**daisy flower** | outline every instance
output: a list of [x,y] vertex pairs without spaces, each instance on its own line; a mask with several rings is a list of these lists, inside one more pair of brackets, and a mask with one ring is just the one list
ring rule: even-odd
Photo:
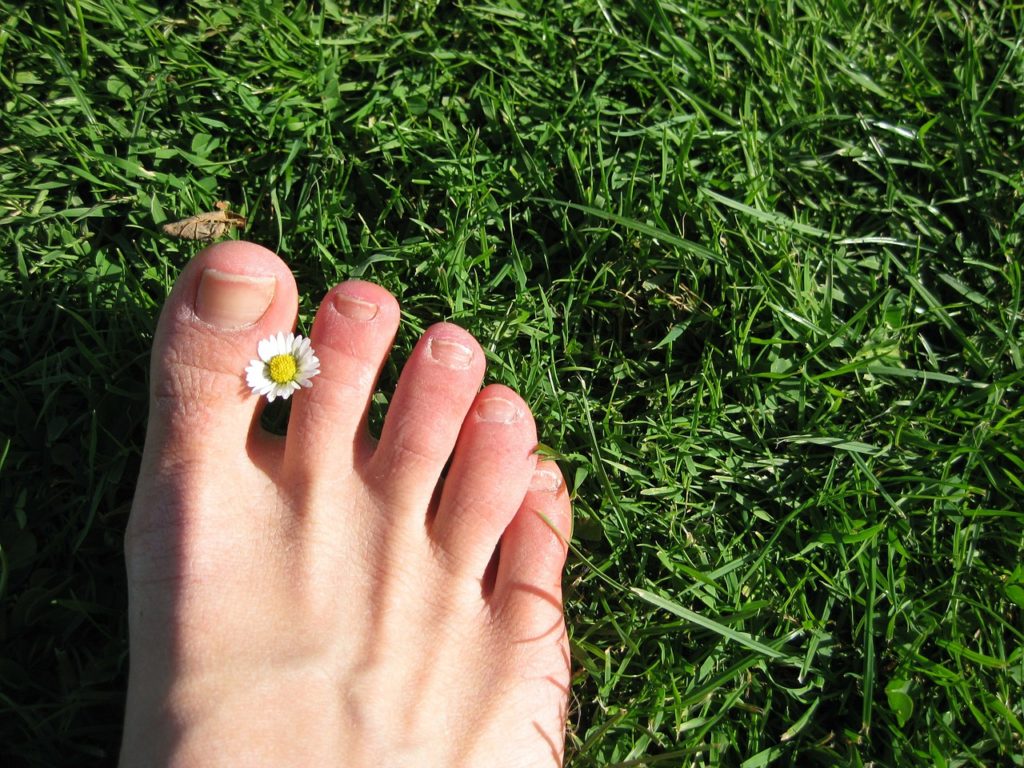
[[278,398],[287,399],[301,387],[311,387],[311,378],[319,373],[319,360],[312,350],[310,340],[299,335],[279,333],[259,342],[258,349],[259,358],[252,360],[246,370],[247,383],[255,394],[266,397],[271,402]]

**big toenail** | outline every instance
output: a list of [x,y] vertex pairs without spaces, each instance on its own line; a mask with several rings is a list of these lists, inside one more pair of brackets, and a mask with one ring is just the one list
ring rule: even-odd
[[444,339],[433,338],[428,341],[430,354],[433,359],[446,367],[454,369],[468,369],[473,359],[473,351],[466,346],[457,342]]
[[334,307],[340,314],[351,319],[359,321],[368,321],[373,319],[377,314],[380,308],[377,304],[340,293],[334,295]]
[[276,278],[272,276],[256,276],[228,273],[212,268],[206,268],[201,275],[194,309],[200,319],[220,329],[229,330],[239,329],[257,322],[269,308],[274,296],[276,285]]
[[546,492],[556,492],[561,486],[561,480],[559,474],[548,470],[539,469],[535,471],[531,479],[529,488],[531,491]]
[[490,397],[478,403],[476,409],[477,416],[483,421],[497,423],[512,423],[518,420],[522,415],[520,410],[513,402],[501,397]]

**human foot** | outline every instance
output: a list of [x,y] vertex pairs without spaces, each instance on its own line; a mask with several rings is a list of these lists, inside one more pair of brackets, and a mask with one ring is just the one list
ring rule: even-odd
[[310,336],[322,367],[311,388],[295,394],[287,438],[272,437],[259,427],[259,400],[245,387],[244,371],[261,339],[293,327],[297,304],[294,279],[277,256],[251,243],[227,242],[206,249],[184,270],[162,313],[153,349],[150,421],[140,478],[125,539],[129,584],[131,669],[121,766],[191,765],[406,766],[550,766],[560,764],[570,668],[559,586],[571,513],[558,466],[535,458],[536,431],[528,406],[511,390],[494,384],[481,390],[484,353],[468,333],[450,324],[430,327],[404,367],[378,443],[368,435],[366,417],[374,385],[399,323],[398,305],[384,289],[358,281],[333,288],[320,307]]

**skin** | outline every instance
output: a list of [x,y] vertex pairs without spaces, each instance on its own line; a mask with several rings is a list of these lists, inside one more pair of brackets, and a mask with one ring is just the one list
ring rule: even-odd
[[353,280],[331,289],[321,305],[310,334],[322,373],[294,396],[287,437],[271,436],[258,425],[262,402],[245,385],[244,372],[262,338],[294,328],[298,296],[290,270],[276,255],[254,244],[232,241],[208,247],[184,269],[161,315],[153,347],[150,424],[126,540],[129,591],[131,667],[121,766],[561,766],[570,666],[562,607],[561,576],[571,524],[570,502],[558,466],[535,456],[537,434],[530,408],[514,391],[499,385],[484,386],[484,352],[468,332],[448,323],[429,327],[405,364],[378,441],[367,430],[368,406],[399,323],[399,304],[386,290]]

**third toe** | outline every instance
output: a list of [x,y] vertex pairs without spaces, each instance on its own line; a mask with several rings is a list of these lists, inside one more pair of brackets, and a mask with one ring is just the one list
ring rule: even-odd
[[459,435],[463,422],[483,379],[485,365],[483,349],[467,331],[450,324],[438,324],[428,329],[415,347],[403,370],[385,418],[379,443],[368,467],[368,479],[379,496],[393,509],[425,512]]

